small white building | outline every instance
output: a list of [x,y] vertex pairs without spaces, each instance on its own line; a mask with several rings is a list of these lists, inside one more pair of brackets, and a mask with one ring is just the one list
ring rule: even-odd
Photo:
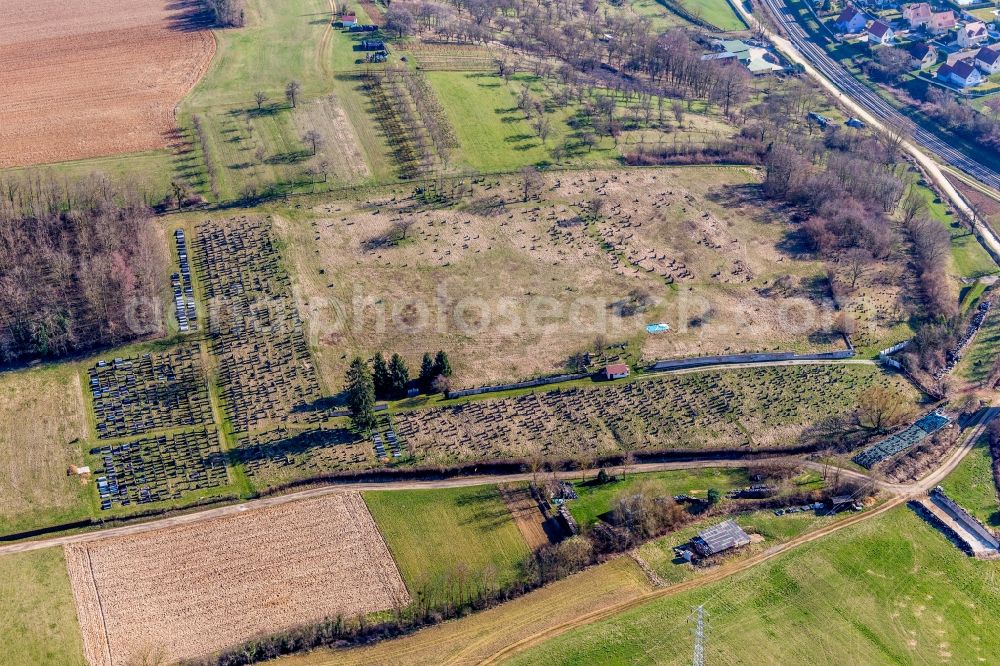
[[849,5],[841,12],[836,21],[835,25],[838,31],[847,34],[855,34],[863,31],[867,23],[867,19],[863,13],[853,6]]
[[986,26],[983,22],[979,21],[967,23],[959,29],[957,38],[958,44],[964,48],[976,47],[982,45],[988,38],[988,34]]
[[895,34],[890,26],[882,21],[876,20],[868,27],[867,31],[869,44],[888,44],[893,42],[895,38]]
[[940,67],[937,72],[937,77],[944,81],[960,88],[965,88],[980,85],[983,81],[983,77],[979,70],[967,60],[960,60],[951,65],[945,64]]
[[984,47],[979,50],[975,57],[975,64],[981,71],[988,75],[1000,73],[1000,51],[988,47]]

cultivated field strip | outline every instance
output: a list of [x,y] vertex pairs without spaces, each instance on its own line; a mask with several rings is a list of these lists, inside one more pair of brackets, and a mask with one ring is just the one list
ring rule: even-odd
[[0,168],[77,159],[166,147],[170,131],[175,127],[174,107],[207,70],[216,49],[210,30],[190,25],[194,3],[168,3],[161,0],[131,0],[127,4],[110,0],[34,0],[30,2],[4,2],[0,33],[0,88],[6,92],[0,102]]
[[410,598],[398,570],[360,494],[344,492],[195,524],[65,547],[67,560],[88,661],[93,666],[130,664],[142,656],[162,649],[171,661],[205,655],[259,635],[339,615],[350,617],[406,605]]

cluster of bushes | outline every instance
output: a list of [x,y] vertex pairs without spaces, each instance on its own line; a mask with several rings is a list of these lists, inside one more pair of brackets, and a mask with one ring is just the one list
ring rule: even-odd
[[243,27],[245,24],[245,0],[204,0],[206,6],[212,13],[216,24],[225,27]]
[[994,114],[992,118],[968,104],[958,101],[952,93],[934,86],[929,86],[927,100],[922,108],[932,118],[960,136],[989,150],[1000,150],[1000,100],[994,98],[986,102],[986,107]]
[[167,260],[156,234],[150,210],[135,185],[116,185],[100,174],[68,182],[46,174],[0,177],[0,362],[7,363],[30,358],[57,357],[120,343],[162,331],[162,300],[159,296]]

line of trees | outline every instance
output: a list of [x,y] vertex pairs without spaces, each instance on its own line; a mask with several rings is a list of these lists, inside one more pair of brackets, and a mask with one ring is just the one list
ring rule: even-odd
[[438,351],[435,356],[425,352],[422,358],[419,374],[415,381],[411,381],[409,369],[405,361],[398,353],[394,353],[387,363],[382,352],[376,353],[370,364],[358,356],[351,363],[345,377],[347,403],[353,426],[358,432],[367,432],[375,426],[376,420],[374,410],[376,399],[388,400],[405,398],[410,387],[414,387],[425,393],[436,392],[447,393],[450,388],[449,378],[452,374],[452,367],[446,351]]
[[0,178],[0,362],[7,363],[36,358],[52,358],[113,345],[162,331],[161,290],[166,269],[166,258],[151,212],[136,185],[117,184],[100,174],[68,182],[43,173]]

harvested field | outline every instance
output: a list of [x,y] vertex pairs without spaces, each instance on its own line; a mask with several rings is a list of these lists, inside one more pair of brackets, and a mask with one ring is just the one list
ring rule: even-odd
[[39,0],[28,3],[6,3],[0,29],[0,88],[8,92],[0,101],[0,167],[22,166],[167,147],[169,133],[175,126],[174,107],[206,71],[215,50],[215,41],[193,3],[170,3],[165,0],[134,0],[125,4],[108,0]]
[[408,604],[409,596],[391,556],[359,494],[344,493],[259,510],[208,522],[66,547],[66,555],[88,661],[93,666],[128,663],[142,655],[161,650],[171,659],[194,658],[269,632],[341,614],[348,617]]
[[499,485],[498,489],[517,526],[529,547],[533,550],[557,541],[561,533],[558,523],[544,512],[539,504],[532,495],[530,489],[526,484],[518,485]]
[[82,518],[88,513],[85,482],[78,477],[67,477],[68,466],[84,464],[79,440],[87,437],[87,421],[79,375],[72,367],[65,366],[58,368],[5,373],[0,378],[0,467],[0,534],[36,527],[40,524],[53,524]]

